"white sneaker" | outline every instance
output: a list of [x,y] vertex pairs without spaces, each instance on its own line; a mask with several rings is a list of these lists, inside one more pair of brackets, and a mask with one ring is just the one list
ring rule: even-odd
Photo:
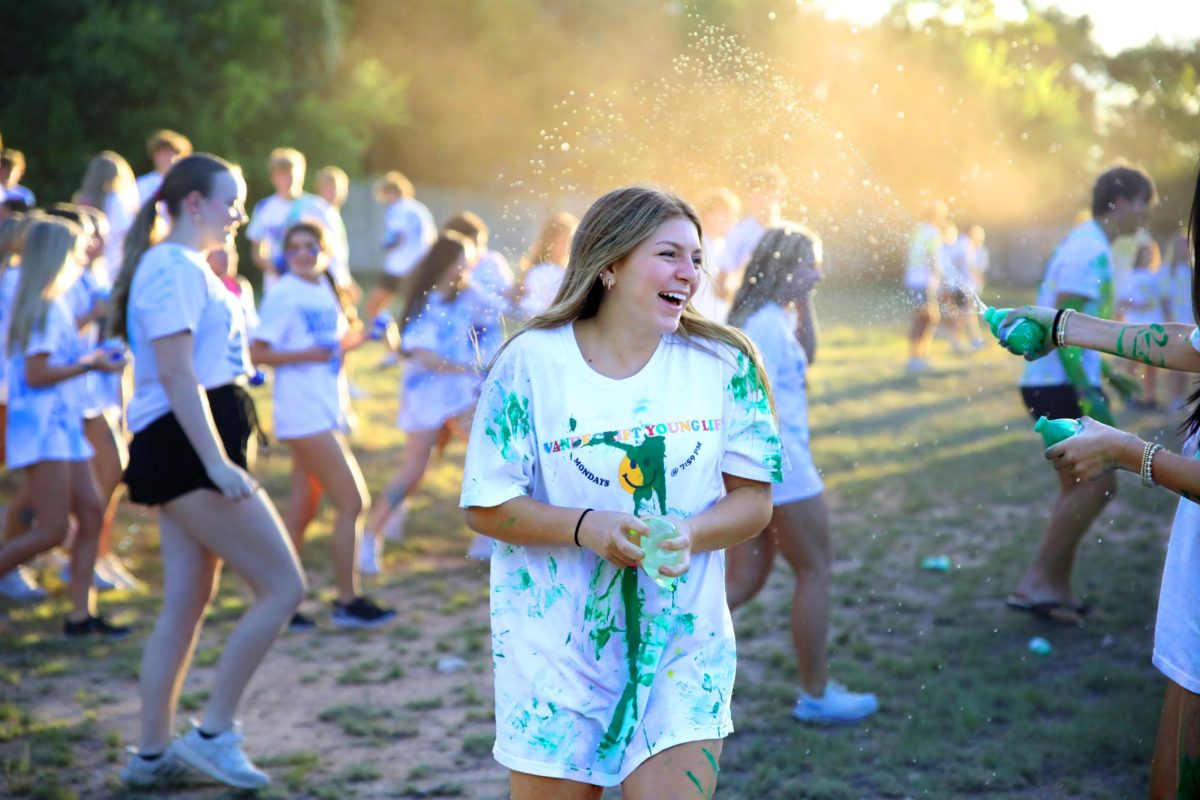
[[23,565],[19,566],[0,577],[0,593],[11,600],[22,603],[40,601],[47,597],[47,591],[38,584],[33,572]]
[[404,535],[407,518],[409,511],[409,504],[406,498],[392,510],[381,526],[379,533],[384,539],[392,541],[401,541]]
[[119,775],[121,782],[128,786],[137,787],[181,783],[194,774],[187,765],[173,753],[174,742],[160,757],[154,760],[147,760],[140,757],[135,747],[128,747],[129,759]]
[[103,558],[98,560],[95,568],[96,574],[120,589],[134,591],[140,591],[144,589],[143,583],[133,575],[129,571],[116,555],[110,553]]
[[481,534],[477,534],[473,540],[466,555],[468,559],[483,561],[488,561],[491,557],[495,540],[490,537]]
[[928,372],[930,369],[930,363],[925,359],[913,357],[907,362],[906,369],[907,373],[914,374]]
[[173,743],[172,748],[179,759],[193,768],[224,784],[243,789],[255,789],[268,786],[271,782],[270,777],[254,765],[240,748],[244,739],[239,722],[235,722],[231,729],[210,739],[201,738],[198,725],[193,722],[193,728]]
[[368,535],[364,534],[360,542],[359,553],[359,571],[361,575],[374,576],[380,574],[382,557],[381,559],[382,541],[379,535]]
[[876,712],[880,706],[875,694],[850,692],[842,685],[831,681],[827,683],[823,697],[814,698],[802,692],[793,711],[793,717],[800,721],[821,724],[853,723],[861,720]]

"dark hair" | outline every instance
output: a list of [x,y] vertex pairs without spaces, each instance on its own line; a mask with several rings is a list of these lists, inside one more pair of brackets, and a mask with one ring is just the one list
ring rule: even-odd
[[[69,220],[82,227],[85,214],[79,205],[67,203],[55,203],[45,210],[46,215],[53,216]],[[92,224],[92,219],[89,214],[88,219],[88,224]]]
[[794,280],[798,269],[803,265],[815,268],[819,260],[820,242],[815,234],[798,224],[785,222],[764,232],[747,263],[744,279],[731,304],[727,324],[741,328],[753,314],[769,302],[776,302],[788,294],[787,285]]
[[426,253],[417,263],[412,270],[412,281],[405,298],[404,310],[400,323],[401,331],[416,319],[425,308],[429,293],[445,274],[447,270],[456,260],[461,259],[469,248],[473,247],[473,243],[462,234],[452,231],[443,231]]
[[1138,167],[1124,164],[1119,164],[1108,169],[1098,177],[1093,187],[1092,206],[1092,217],[1099,218],[1111,212],[1117,199],[1122,198],[1133,201],[1144,199],[1148,204],[1153,203],[1156,198],[1156,190],[1153,181],[1145,171]]
[[470,211],[463,211],[449,218],[443,225],[443,230],[457,232],[474,241],[478,241],[479,237],[488,233],[488,227],[480,216]]
[[[306,233],[312,236],[317,242],[319,249],[326,254],[330,253],[324,226],[315,221],[303,220],[290,226],[286,231],[281,241],[285,256],[289,241],[294,236],[301,233]],[[339,286],[330,271],[326,268],[324,275],[332,289],[344,314],[350,319],[356,319],[358,314],[352,312],[354,305],[346,291]]]
[[[1200,326],[1200,284],[1197,283],[1196,268],[1200,263],[1200,172],[1199,170],[1187,227],[1192,259],[1192,273],[1191,294],[1193,305],[1193,313],[1197,326]],[[1189,396],[1188,401],[1192,407],[1188,417],[1180,427],[1187,438],[1200,431],[1200,386]]]
[[113,287],[111,321],[113,335],[127,338],[127,307],[131,285],[140,261],[152,244],[151,238],[158,216],[158,201],[163,202],[171,219],[177,219],[180,215],[184,199],[193,192],[198,191],[205,197],[211,196],[215,176],[223,172],[234,173],[238,168],[225,160],[209,154],[195,154],[179,160],[168,170],[156,195],[146,200],[138,212],[125,238],[122,265]]

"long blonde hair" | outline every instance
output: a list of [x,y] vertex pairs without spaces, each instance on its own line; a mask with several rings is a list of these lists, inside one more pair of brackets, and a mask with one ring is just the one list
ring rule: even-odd
[[103,151],[91,159],[86,169],[80,188],[73,197],[72,202],[93,206],[104,210],[106,200],[109,194],[116,193],[120,196],[136,196],[136,180],[132,170],[127,161],[119,154],[113,151]]
[[[112,335],[127,338],[127,309],[130,289],[140,262],[153,243],[152,238],[158,218],[158,202],[152,197],[141,206],[125,238],[122,265],[113,287],[110,317]],[[165,206],[172,220],[179,217],[184,199],[194,190],[206,198],[211,195],[215,176],[223,172],[237,173],[238,167],[216,156],[201,153],[185,157],[176,162],[165,175],[156,196]]]
[[555,253],[559,244],[570,239],[580,223],[571,213],[559,212],[551,215],[544,220],[533,244],[522,257],[520,262],[521,270],[525,272],[535,265],[543,263],[557,263]]
[[[546,311],[531,318],[505,343],[505,347],[523,331],[553,329],[594,316],[598,311],[605,291],[599,279],[603,269],[624,259],[662,224],[675,217],[686,217],[696,228],[698,236],[702,236],[702,226],[697,213],[687,201],[673,193],[647,186],[631,186],[611,191],[595,201],[584,215],[573,236],[564,280],[554,301]],[[758,375],[774,414],[774,399],[757,348],[745,334],[735,328],[718,323],[703,316],[689,304],[684,310],[676,333],[686,342],[708,352],[714,352],[706,342],[725,344],[746,356]]]
[[9,355],[25,350],[33,333],[44,330],[49,309],[54,299],[62,295],[79,275],[72,267],[82,234],[80,227],[65,219],[42,217],[31,224],[26,232],[23,252],[21,258],[21,273],[14,299],[9,332]]

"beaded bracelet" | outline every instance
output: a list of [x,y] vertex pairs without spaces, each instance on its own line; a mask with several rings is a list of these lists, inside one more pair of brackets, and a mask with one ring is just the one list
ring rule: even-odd
[[1143,451],[1140,474],[1142,485],[1147,488],[1151,488],[1157,485],[1153,479],[1152,472],[1153,459],[1157,452],[1165,448],[1162,444],[1147,442]]
[[1071,315],[1075,313],[1075,309],[1062,309],[1057,319],[1053,335],[1053,339],[1056,346],[1061,348],[1066,346],[1065,339],[1065,332],[1067,321]]

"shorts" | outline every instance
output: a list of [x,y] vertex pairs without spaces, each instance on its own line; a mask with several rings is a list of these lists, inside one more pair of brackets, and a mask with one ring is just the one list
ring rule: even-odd
[[806,448],[794,447],[787,447],[787,453],[791,466],[790,471],[786,472],[783,481],[772,486],[772,504],[777,507],[785,504],[807,500],[822,494],[824,488],[822,480],[810,454]]
[[945,304],[951,308],[958,310],[966,310],[970,308],[971,304],[965,289],[954,287],[947,287],[942,290]]
[[1084,416],[1076,389],[1070,384],[1021,387],[1022,397],[1029,413],[1035,421],[1042,416],[1052,419],[1077,419]]
[[936,296],[931,299],[932,292],[926,287],[918,288],[906,287],[906,292],[909,303],[913,310],[920,311],[937,302]]
[[[143,505],[161,505],[197,489],[217,490],[188,438],[172,412],[168,412],[134,435],[129,447],[129,463],[124,475],[131,501]],[[227,456],[234,463],[245,470],[248,466],[249,440],[258,428],[258,419],[253,400],[246,390],[238,384],[227,384],[206,392],[212,416]]]

